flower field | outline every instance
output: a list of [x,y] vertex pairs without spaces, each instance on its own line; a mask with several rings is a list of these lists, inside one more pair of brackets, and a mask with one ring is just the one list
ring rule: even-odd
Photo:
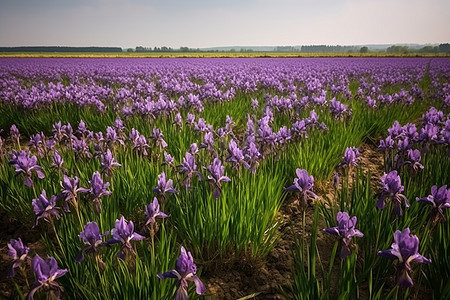
[[[284,299],[450,299],[450,58],[0,58],[0,214],[3,222],[1,295],[13,299],[43,299],[54,297],[66,299]],[[367,154],[380,158],[372,163]]]

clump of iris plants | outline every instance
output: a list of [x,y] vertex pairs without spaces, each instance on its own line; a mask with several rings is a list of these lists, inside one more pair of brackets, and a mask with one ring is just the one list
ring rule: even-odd
[[196,286],[196,293],[200,295],[206,292],[206,288],[200,279],[196,276],[197,268],[193,261],[193,258],[190,252],[186,252],[185,248],[182,245],[181,249],[181,253],[177,260],[175,265],[175,269],[162,273],[157,274],[158,278],[173,278],[177,279],[176,285],[177,287],[175,298],[177,300],[188,300],[188,291],[187,293],[188,285],[188,281],[193,281]]
[[339,236],[341,239],[341,245],[340,258],[344,259],[351,253],[351,249],[355,247],[354,246],[351,240],[354,236],[358,237],[362,237],[365,235],[355,227],[357,220],[357,216],[350,218],[347,212],[338,212],[337,217],[338,226],[324,229],[322,230],[330,234]]
[[400,287],[407,288],[413,286],[413,282],[411,276],[412,270],[411,263],[431,263],[431,260],[424,257],[418,253],[419,241],[418,237],[416,235],[412,236],[410,234],[410,230],[411,229],[407,228],[402,231],[398,230],[394,233],[394,243],[392,243],[391,247],[392,248],[384,251],[378,251],[378,255],[392,259],[397,260],[397,273],[398,283]]

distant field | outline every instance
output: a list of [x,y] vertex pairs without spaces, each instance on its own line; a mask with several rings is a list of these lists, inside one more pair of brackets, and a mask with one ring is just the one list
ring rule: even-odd
[[163,58],[192,58],[205,57],[209,58],[220,57],[229,57],[233,58],[248,57],[450,57],[450,53],[410,53],[406,54],[386,53],[312,53],[290,52],[251,52],[247,53],[237,52],[223,52],[217,53],[213,52],[195,53],[165,52],[131,53],[125,52],[121,53],[75,52],[55,52],[51,53],[47,52],[38,52],[16,53],[0,52],[0,57],[43,57],[47,58],[56,57],[98,58],[107,57],[105,58],[121,57],[152,58],[152,57]]

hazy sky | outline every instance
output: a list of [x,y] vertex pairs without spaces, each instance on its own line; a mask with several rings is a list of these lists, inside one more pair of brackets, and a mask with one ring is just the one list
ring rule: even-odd
[[43,45],[78,46],[110,46],[129,47],[142,46],[146,47],[165,46],[176,48],[183,46],[193,47],[234,46],[328,44],[350,45],[355,44],[390,43],[437,43],[450,42],[450,0],[254,0],[71,0],[0,0],[0,46]]

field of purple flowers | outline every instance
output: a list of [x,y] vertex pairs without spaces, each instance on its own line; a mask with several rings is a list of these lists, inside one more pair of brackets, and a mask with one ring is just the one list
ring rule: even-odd
[[[298,299],[450,299],[450,291],[450,172],[450,58],[340,58],[306,59],[283,58],[199,59],[46,59],[0,59],[0,211],[3,222],[1,295],[15,299],[174,299],[219,298]],[[380,165],[365,165],[361,148],[364,144],[382,157]],[[269,267],[275,251],[279,261],[286,260],[287,269]],[[263,283],[241,280],[250,269],[250,278],[265,273]],[[299,212],[295,218],[287,216],[288,206]]]

